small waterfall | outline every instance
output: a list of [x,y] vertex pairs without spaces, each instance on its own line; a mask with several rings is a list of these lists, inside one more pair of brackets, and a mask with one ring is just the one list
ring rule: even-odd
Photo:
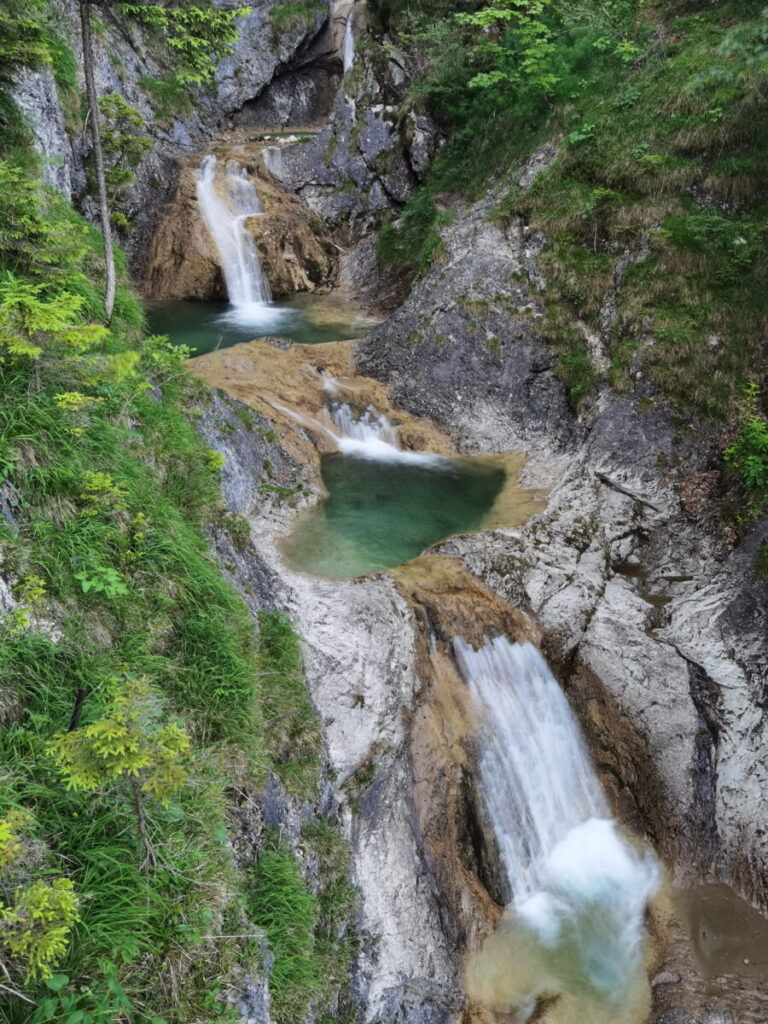
[[243,168],[232,162],[227,162],[222,173],[219,169],[215,155],[207,155],[203,160],[197,173],[197,196],[205,222],[218,251],[230,301],[233,306],[250,310],[270,302],[272,298],[268,282],[263,272],[253,237],[244,224],[247,219],[263,212],[256,189]]
[[346,21],[343,43],[343,69],[345,74],[350,69],[354,61],[355,53],[355,47],[353,29],[353,9],[351,9]]
[[[322,434],[331,440],[341,453],[373,460],[410,463],[451,472],[455,464],[451,458],[427,452],[417,452],[400,449],[397,431],[385,415],[378,414],[371,405],[358,417],[348,404],[332,400],[325,413],[326,423],[320,419],[307,416],[272,399],[273,407],[291,417],[309,430]],[[332,399],[335,382],[330,385],[327,381],[322,385]]]
[[397,449],[399,445],[397,431],[385,415],[381,414],[377,416],[376,411],[372,406],[368,407],[359,418],[355,418],[354,412],[348,404],[335,402],[331,407],[331,417],[342,439],[347,439],[364,442],[375,441],[382,441]]
[[[612,819],[577,724],[564,695],[541,655],[531,643],[513,644],[501,637],[486,641],[477,651],[457,637],[453,642],[457,661],[478,713],[478,779],[512,896],[510,914],[474,962],[475,983],[498,994],[500,984],[518,1006],[532,1005],[538,995],[559,985],[563,993],[589,1000],[594,1022],[602,1018],[593,1007],[627,1007],[628,991],[641,985],[644,911],[660,880],[654,855],[635,851],[622,837]],[[517,981],[511,964],[526,964]]]

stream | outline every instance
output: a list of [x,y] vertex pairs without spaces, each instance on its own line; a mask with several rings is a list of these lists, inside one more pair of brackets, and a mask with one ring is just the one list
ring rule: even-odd
[[[661,866],[648,846],[625,835],[610,810],[577,723],[565,695],[536,647],[490,633],[480,640],[454,635],[449,648],[465,692],[474,786],[490,826],[506,900],[497,926],[470,950],[464,989],[472,1001],[524,1022],[552,1000],[557,1007],[544,1019],[561,1024],[640,1024],[649,1012],[647,911],[661,886]],[[294,514],[275,545],[286,568],[309,577],[342,582],[402,566],[451,536],[520,524],[536,509],[529,501],[508,498],[519,477],[501,457],[442,454],[407,447],[387,410],[341,399],[334,380],[326,375],[315,387],[310,409],[279,389],[269,394],[255,388],[254,407],[283,414],[305,442],[314,443],[318,500]],[[370,324],[363,311],[333,296],[301,295],[274,303],[246,220],[262,213],[257,191],[238,166],[206,157],[199,167],[197,189],[199,205],[219,254],[231,305],[185,301],[157,303],[150,308],[151,327],[202,355],[274,334],[308,347],[360,337]],[[235,350],[226,364],[232,380],[248,369]],[[277,366],[287,352],[265,347],[258,351]],[[686,916],[695,921],[697,900],[686,904]],[[345,47],[345,69],[355,55]],[[431,633],[429,642],[435,650],[439,638]]]

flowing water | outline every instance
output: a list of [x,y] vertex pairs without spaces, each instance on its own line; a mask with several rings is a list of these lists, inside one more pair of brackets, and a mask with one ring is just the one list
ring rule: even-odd
[[219,254],[230,302],[245,315],[249,308],[254,316],[258,307],[268,304],[272,297],[253,238],[245,223],[251,217],[261,215],[263,211],[256,188],[243,168],[228,160],[221,168],[215,155],[209,154],[203,159],[197,174],[196,192],[203,218]]
[[284,302],[273,302],[269,284],[261,265],[258,251],[247,223],[250,218],[260,216],[263,211],[256,187],[244,168],[234,161],[219,161],[213,153],[204,157],[197,172],[196,192],[202,216],[216,249],[226,285],[229,303],[186,301],[150,302],[148,312],[151,329],[156,333],[168,335],[172,342],[187,345],[197,355],[259,337],[276,335],[305,344],[359,338],[374,322],[344,301],[334,301],[327,296],[301,295]]
[[471,993],[501,1010],[533,1007],[540,996],[559,995],[567,1021],[614,1022],[635,1019],[646,998],[643,959],[645,909],[660,880],[655,858],[628,845],[610,815],[570,706],[542,657],[531,644],[513,644],[501,637],[486,641],[478,651],[458,638],[454,643],[457,662],[469,688],[481,723],[478,735],[478,780],[512,898],[502,923],[471,964],[467,985]]
[[354,61],[355,52],[353,28],[353,11],[350,11],[346,21],[343,45],[343,69],[345,73],[350,69]]
[[283,555],[291,566],[302,571],[329,578],[347,578],[400,565],[447,536],[479,528],[502,489],[506,475],[504,468],[492,459],[453,458],[398,449],[396,431],[387,418],[370,409],[357,417],[346,404],[332,403],[328,425],[316,421],[307,425],[333,439],[339,452],[321,456],[321,474],[328,496],[318,506],[302,514],[294,530],[282,543]]
[[[623,838],[611,816],[570,707],[543,659],[531,644],[513,644],[500,637],[486,640],[478,651],[457,637],[454,654],[477,711],[477,786],[484,801],[511,899],[499,926],[471,961],[467,977],[468,994],[502,1012],[531,1014],[542,997],[558,997],[553,1020],[576,1024],[629,1024],[643,1018],[649,991],[643,962],[645,910],[660,880],[654,855],[637,850]],[[282,542],[283,557],[295,569],[330,578],[347,578],[400,565],[446,537],[481,528],[505,485],[506,469],[493,459],[448,457],[401,450],[396,430],[386,417],[369,408],[359,415],[339,400],[332,381],[328,381],[325,418],[313,420],[273,403],[308,429],[331,439],[338,451],[321,457],[321,476],[328,496],[317,506],[301,514],[293,531]],[[332,340],[322,336],[306,337],[306,324],[293,319],[297,306],[273,304],[246,221],[262,212],[254,185],[235,164],[218,165],[211,155],[200,166],[197,198],[219,253],[231,303],[230,309],[201,318],[202,303],[157,304],[151,326],[199,352],[272,333],[305,341]],[[351,14],[346,26],[343,51],[345,72],[355,59]],[[333,341],[346,336],[340,325],[332,325]]]

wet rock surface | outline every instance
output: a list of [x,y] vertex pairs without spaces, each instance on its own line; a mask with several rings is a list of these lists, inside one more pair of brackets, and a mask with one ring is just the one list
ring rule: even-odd
[[[492,218],[491,198],[459,213],[444,233],[445,253],[391,317],[357,345],[360,369],[389,383],[394,399],[417,414],[433,416],[466,452],[526,449],[531,455],[527,480],[552,487],[548,508],[520,529],[451,540],[439,549],[459,559],[511,605],[530,611],[543,630],[543,646],[582,721],[608,791],[621,818],[650,837],[681,880],[728,878],[748,897],[768,907],[768,782],[762,750],[764,735],[763,693],[768,672],[765,645],[767,588],[755,580],[745,551],[730,551],[720,536],[688,517],[677,496],[675,466],[696,467],[699,456],[678,443],[664,408],[640,414],[635,397],[602,393],[591,410],[578,419],[572,414],[539,328],[541,314],[536,256],[541,244],[520,222],[505,228]],[[690,1020],[708,1019],[704,992]],[[530,180],[530,168],[522,169],[521,188]],[[746,1019],[761,1019],[755,1003]],[[547,166],[546,152],[534,164]]]
[[[253,611],[276,607],[287,613],[304,639],[305,673],[312,698],[322,723],[333,781],[331,800],[339,805],[352,852],[353,880],[360,893],[358,928],[361,943],[353,980],[362,1020],[425,1024],[448,1024],[461,1006],[459,953],[446,936],[439,887],[424,855],[424,842],[415,809],[413,767],[408,751],[411,718],[421,689],[411,611],[390,577],[376,576],[345,582],[319,580],[291,572],[282,564],[276,544],[300,505],[309,500],[298,492],[288,499],[261,488],[267,462],[271,481],[290,491],[313,475],[269,437],[271,424],[256,413],[247,427],[227,399],[215,398],[198,424],[204,438],[227,459],[222,470],[224,500],[230,514],[247,516],[251,527],[251,541],[238,549],[223,531],[215,530],[212,538],[223,565]],[[244,834],[258,834],[258,825]]]
[[[201,150],[216,132],[229,125],[231,117],[263,93],[276,75],[314,64],[327,50],[327,30],[330,8],[319,7],[312,17],[289,25],[275,37],[269,17],[276,0],[264,0],[249,7],[249,13],[238,22],[238,37],[232,54],[220,61],[211,87],[194,88],[187,103],[175,109],[156,109],[152,102],[152,92],[142,82],[166,80],[168,72],[168,53],[134,23],[127,27],[107,17],[103,37],[96,37],[95,83],[100,96],[115,91],[140,112],[151,146],[136,170],[135,179],[120,206],[131,223],[130,233],[123,239],[136,274],[141,278],[155,227],[157,207],[172,196],[178,178],[178,157]],[[86,126],[67,117],[67,97],[58,89],[49,71],[25,74],[19,80],[14,93],[22,113],[28,117],[42,161],[44,178],[92,215],[96,212],[85,200],[86,168],[91,146]],[[78,66],[82,67],[77,0],[57,0],[57,28],[73,50]]]
[[[338,251],[321,220],[297,197],[278,186],[263,170],[260,147],[234,142],[230,145],[220,144],[213,150],[221,161],[244,170],[256,187],[264,212],[244,222],[256,242],[262,267],[275,297],[310,291],[335,279]],[[154,299],[226,299],[227,293],[215,245],[202,218],[196,190],[199,159],[182,162],[177,190],[169,203],[164,207],[150,248],[144,282],[145,296]]]

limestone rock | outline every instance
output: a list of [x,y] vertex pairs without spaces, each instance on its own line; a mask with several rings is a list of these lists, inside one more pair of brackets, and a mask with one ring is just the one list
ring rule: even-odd
[[[255,181],[264,210],[263,214],[248,219],[246,225],[254,237],[262,265],[274,296],[289,295],[301,291],[311,291],[333,278],[337,251],[322,224],[297,197],[279,187],[261,168],[259,147],[232,149],[220,144],[218,150],[225,159],[239,158]],[[196,298],[226,298],[226,290],[217,252],[203,220],[196,196],[196,174],[199,160],[183,162],[176,194],[166,208],[152,241],[144,286],[145,295],[153,299]]]

